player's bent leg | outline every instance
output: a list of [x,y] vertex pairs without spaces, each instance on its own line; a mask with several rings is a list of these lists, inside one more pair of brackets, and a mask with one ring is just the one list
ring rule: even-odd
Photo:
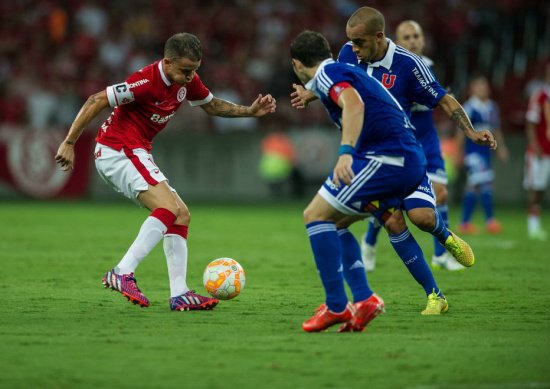
[[410,221],[421,230],[427,232],[431,232],[436,226],[436,217],[434,208],[426,207],[421,208],[416,208],[407,210],[407,215]]
[[335,324],[349,321],[352,315],[344,286],[343,274],[339,271],[342,264],[342,248],[335,224],[345,217],[317,193],[314,198],[304,211],[304,219],[314,258],[326,295],[326,301],[312,318],[303,323],[302,328],[309,332],[321,331]]
[[186,210],[188,215],[187,206],[183,211],[179,206],[173,194],[173,191],[166,181],[162,181],[156,185],[149,185],[147,190],[140,193],[137,198],[145,207],[151,211],[153,211],[158,208],[163,208],[168,210],[178,217],[180,217],[180,212],[185,212]]

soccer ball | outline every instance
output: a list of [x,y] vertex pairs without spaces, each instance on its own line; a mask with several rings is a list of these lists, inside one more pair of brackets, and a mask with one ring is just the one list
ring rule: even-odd
[[207,265],[203,275],[203,283],[207,292],[214,297],[223,300],[229,300],[239,295],[245,285],[245,272],[238,262],[230,258],[218,258]]

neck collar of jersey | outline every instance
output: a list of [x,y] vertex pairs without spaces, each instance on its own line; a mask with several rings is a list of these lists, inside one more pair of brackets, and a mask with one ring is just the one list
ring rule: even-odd
[[315,80],[326,65],[336,62],[331,58],[328,58],[326,59],[320,63],[316,71],[315,75],[311,80],[306,83],[305,88],[310,91],[317,95],[317,92],[315,86]]
[[160,60],[158,63],[158,66],[160,74],[164,82],[167,86],[171,86],[172,85],[167,78],[163,70],[162,63],[164,61]]
[[368,65],[370,67],[379,67],[381,66],[389,70],[391,67],[393,60],[394,52],[395,54],[396,45],[391,39],[387,38],[386,37],[386,41],[388,45],[388,49],[387,49],[386,53],[382,59],[375,62],[369,62]]

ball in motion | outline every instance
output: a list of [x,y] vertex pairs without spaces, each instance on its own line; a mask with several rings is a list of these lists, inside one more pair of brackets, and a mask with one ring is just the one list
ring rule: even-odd
[[207,265],[203,275],[203,283],[207,292],[214,297],[223,300],[229,300],[239,295],[245,285],[245,272],[238,262],[230,258],[218,258]]

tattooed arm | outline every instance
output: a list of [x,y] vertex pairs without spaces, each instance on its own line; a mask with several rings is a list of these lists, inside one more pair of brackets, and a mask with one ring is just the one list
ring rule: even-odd
[[497,149],[497,144],[491,132],[486,130],[480,131],[476,131],[473,127],[466,113],[461,105],[453,97],[447,94],[438,102],[439,107],[441,107],[457,127],[462,130],[465,135],[474,142],[481,145],[488,146],[493,150]]
[[99,113],[102,109],[108,107],[109,103],[107,97],[106,92],[102,91],[89,97],[78,113],[72,125],[66,138],[61,144],[55,157],[56,162],[60,165],[63,171],[65,171],[74,168],[74,145],[85,128]]
[[245,117],[259,117],[271,112],[274,112],[276,107],[276,100],[269,95],[263,96],[259,95],[252,105],[248,107],[235,104],[225,100],[219,99],[215,97],[208,103],[200,106],[205,112],[211,115],[228,118]]

